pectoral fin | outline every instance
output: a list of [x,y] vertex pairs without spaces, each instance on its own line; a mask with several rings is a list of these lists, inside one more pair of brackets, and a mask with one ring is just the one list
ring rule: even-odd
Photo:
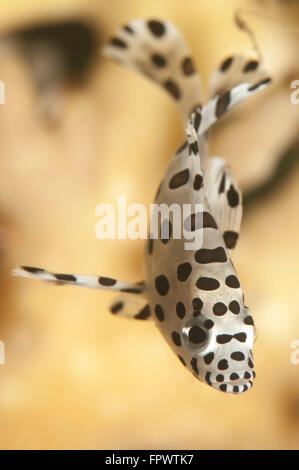
[[239,235],[242,217],[243,208],[242,203],[242,195],[235,178],[231,170],[226,164],[224,159],[217,157],[209,158],[207,170],[204,177],[205,190],[207,199],[218,226],[222,233],[227,249],[233,249],[236,245]]
[[110,310],[112,314],[120,317],[136,319],[141,320],[150,320],[152,319],[149,305],[148,300],[141,296],[135,296],[128,294],[119,294],[110,306]]
[[22,277],[40,279],[47,282],[58,285],[70,285],[84,287],[88,288],[110,290],[135,294],[142,294],[145,288],[144,283],[134,284],[129,283],[108,277],[76,274],[71,274],[53,273],[41,268],[24,266],[16,268],[12,271],[12,275]]

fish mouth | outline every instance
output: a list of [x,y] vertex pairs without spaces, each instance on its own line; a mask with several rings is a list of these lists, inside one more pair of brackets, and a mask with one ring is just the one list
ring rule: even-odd
[[240,395],[247,391],[251,389],[253,385],[253,377],[250,379],[241,379],[234,381],[229,381],[220,383],[218,382],[212,382],[212,386],[218,390],[222,391],[223,392],[232,394],[236,395]]

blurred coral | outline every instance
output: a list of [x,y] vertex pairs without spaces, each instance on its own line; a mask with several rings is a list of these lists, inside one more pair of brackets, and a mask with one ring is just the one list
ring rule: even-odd
[[[86,86],[70,90],[60,127],[54,130],[45,127],[35,113],[36,97],[31,77],[20,58],[6,50],[0,57],[0,78],[6,85],[6,105],[0,105],[0,193],[1,293],[0,340],[5,341],[6,365],[0,365],[1,449],[178,448],[195,449],[298,448],[299,436],[298,390],[299,384],[298,366],[291,363],[291,342],[299,337],[298,292],[299,237],[298,206],[299,167],[294,165],[283,185],[278,184],[268,197],[259,199],[244,220],[239,245],[233,256],[246,293],[246,301],[254,313],[259,333],[255,348],[257,376],[255,387],[243,396],[228,396],[201,385],[185,371],[152,325],[112,317],[106,308],[113,297],[110,293],[54,287],[9,277],[9,269],[18,264],[44,266],[64,272],[101,273],[133,281],[143,279],[143,240],[97,240],[94,233],[96,221],[94,210],[100,202],[115,203],[119,194],[126,195],[129,202],[151,203],[169,158],[181,142],[180,118],[171,100],[149,82],[105,59]],[[117,26],[135,17],[163,17],[171,20],[182,30],[191,46],[207,93],[210,71],[224,57],[237,52],[253,54],[250,39],[233,25],[234,11],[239,6],[255,9],[299,27],[297,2],[214,0],[187,0],[152,0],[76,1],[56,0],[47,5],[33,0],[3,0],[0,33],[45,21],[64,21],[84,14],[93,17],[107,39]],[[273,86],[226,117],[213,133],[212,153],[226,157],[244,188],[248,190],[268,179],[285,151],[297,143],[299,107],[290,103],[291,81],[299,78],[297,61],[299,36],[261,18],[250,18],[250,22],[274,81]]]

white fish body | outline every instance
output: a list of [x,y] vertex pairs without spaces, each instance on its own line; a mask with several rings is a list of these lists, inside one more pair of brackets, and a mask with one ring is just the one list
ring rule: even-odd
[[[149,238],[145,252],[146,281],[142,283],[131,284],[100,276],[71,275],[52,273],[42,269],[27,267],[17,268],[13,273],[21,276],[39,278],[57,283],[121,291],[111,307],[111,312],[119,316],[141,319],[154,319],[163,336],[183,364],[200,380],[223,392],[240,394],[251,388],[255,377],[252,351],[255,335],[255,329],[252,315],[244,303],[244,297],[238,276],[231,261],[229,251],[235,247],[238,239],[242,215],[242,196],[231,170],[227,167],[224,159],[217,157],[208,157],[207,141],[209,128],[230,109],[259,90],[267,86],[270,81],[263,68],[256,60],[248,60],[240,56],[227,58],[212,76],[210,101],[204,106],[201,102],[200,78],[196,72],[188,47],[182,36],[173,24],[167,21],[138,19],[118,30],[105,50],[106,55],[145,74],[165,88],[177,102],[186,130],[186,141],[172,158],[155,199],[155,204],[178,205],[183,214],[183,204],[201,205],[201,211],[191,213],[183,222],[183,228],[191,234],[201,230],[202,243],[199,248],[185,250],[185,237],[177,239],[162,236],[158,239]],[[172,232],[174,220],[171,211],[161,222],[162,227],[168,226]]]

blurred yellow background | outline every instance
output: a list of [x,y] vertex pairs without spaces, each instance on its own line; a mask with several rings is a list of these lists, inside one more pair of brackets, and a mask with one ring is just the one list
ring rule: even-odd
[[[245,215],[239,244],[233,257],[245,291],[246,301],[254,315],[259,334],[255,345],[256,381],[252,390],[238,397],[222,394],[198,382],[182,367],[155,327],[149,323],[113,318],[107,308],[114,296],[110,293],[66,287],[51,287],[39,282],[13,278],[9,274],[10,269],[19,264],[46,267],[51,270],[105,275],[134,282],[143,279],[143,240],[97,240],[94,232],[96,223],[95,208],[101,202],[116,204],[118,195],[127,195],[128,204],[135,202],[150,204],[172,153],[180,145],[183,135],[177,109],[166,94],[147,80],[97,55],[97,63],[86,86],[69,88],[64,92],[62,109],[55,125],[47,123],[38,113],[38,97],[27,65],[14,50],[0,47],[0,78],[6,84],[6,104],[0,106],[0,225],[1,275],[0,340],[5,342],[6,364],[0,366],[0,449],[204,449],[299,448],[299,365],[291,364],[291,341],[299,339],[298,242],[299,167],[272,195],[258,203]],[[297,2],[224,0],[87,0],[56,0],[46,3],[35,0],[1,0],[0,34],[46,20],[55,21],[72,18],[90,19],[97,26],[102,42],[106,42],[118,26],[138,17],[161,17],[173,21],[186,37],[202,76],[206,97],[211,70],[226,56],[237,53],[254,55],[249,38],[234,26],[233,16],[237,7],[252,8],[292,26],[299,26],[299,10]],[[281,154],[298,139],[299,107],[290,103],[290,82],[299,78],[298,55],[299,35],[263,18],[247,17],[255,33],[274,84],[225,118],[213,133],[211,152],[227,158],[244,189],[265,179]]]

